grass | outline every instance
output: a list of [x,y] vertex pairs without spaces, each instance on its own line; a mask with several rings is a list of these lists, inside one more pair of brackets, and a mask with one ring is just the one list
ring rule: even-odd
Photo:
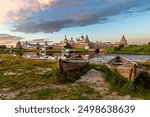
[[27,98],[30,99],[36,99],[40,100],[49,99],[53,100],[53,99],[57,100],[57,99],[61,100],[59,99],[66,100],[83,100],[96,99],[94,100],[99,99],[101,99],[101,97],[95,90],[84,84],[79,84],[77,85],[67,85],[66,88],[48,88],[37,90],[31,93],[29,97]]
[[52,81],[53,83],[60,84],[68,83],[72,83],[80,78],[80,76],[81,76],[87,73],[87,72],[91,67],[87,64],[82,70],[73,72],[67,72],[63,73],[59,72],[58,68],[54,68],[53,72]]
[[[86,68],[81,71],[76,72],[72,72],[63,74],[59,73],[57,68],[58,64],[57,62],[46,61],[42,60],[28,60],[18,56],[12,56],[4,54],[1,54],[0,57],[4,60],[3,63],[0,63],[0,92],[2,95],[5,91],[5,94],[11,94],[15,95],[15,97],[11,96],[11,97],[7,99],[100,99],[100,97],[98,93],[93,89],[88,86],[89,85],[83,84],[77,85],[73,85],[75,80],[79,79],[81,75],[85,74],[88,70],[89,68],[87,64]],[[18,74],[11,76],[4,75],[5,72],[13,72]],[[50,68],[53,70],[47,71],[43,74],[37,74],[42,72],[41,69],[47,69],[45,68]],[[8,89],[7,90],[7,91],[4,90]],[[60,87],[63,86],[62,88]]]
[[148,62],[141,62],[137,63],[141,66],[147,67],[145,68],[148,70],[150,70],[150,61],[146,61]]
[[[42,72],[35,69],[38,68],[52,68],[58,64],[55,62],[46,62],[42,60],[29,60],[16,56],[18,57],[15,57],[7,55],[0,55],[0,59],[1,57],[4,61],[4,62],[0,64],[1,71],[0,72],[0,88],[6,88],[4,87],[11,88],[13,90],[21,89],[26,86],[31,87],[33,87],[27,84],[31,82],[32,82],[33,86],[35,84],[39,84],[41,82],[46,83],[51,81],[45,79],[42,75],[37,74],[38,72]],[[8,72],[12,72],[17,73],[16,75],[12,76],[6,76],[2,75],[7,71]],[[19,75],[17,74],[22,73]],[[46,78],[46,75],[45,76]]]
[[[144,99],[150,99],[150,85],[149,81],[150,77],[146,74],[142,74],[135,82],[129,82],[117,74],[111,72],[106,66],[100,65],[88,65],[82,70],[77,72],[59,73],[57,66],[58,66],[57,62],[46,61],[40,60],[28,60],[18,56],[10,56],[5,54],[1,54],[0,57],[5,61],[2,63],[0,63],[0,94],[4,93],[4,90],[8,89],[8,91],[5,91],[6,94],[12,93],[16,95],[16,97],[12,97],[8,99],[74,99],[101,99],[101,98],[100,94],[86,84],[74,84],[74,80],[75,81],[81,77],[79,76],[86,74],[87,71],[92,68],[104,72],[106,76],[106,80],[111,84],[111,90],[119,92],[120,95],[128,95],[130,94],[131,96],[138,97]],[[16,75],[12,76],[6,76],[3,74],[7,71],[17,73]],[[37,74],[43,71],[41,69],[51,68],[53,70],[47,71],[43,74]],[[145,66],[148,68],[150,67],[150,63],[141,63],[141,65]],[[18,74],[21,73],[20,75]]]
[[148,45],[142,45],[140,46],[131,46],[123,47],[119,49],[116,51],[115,48],[106,48],[105,51],[111,53],[116,53],[129,54],[141,54],[150,55],[150,46]]

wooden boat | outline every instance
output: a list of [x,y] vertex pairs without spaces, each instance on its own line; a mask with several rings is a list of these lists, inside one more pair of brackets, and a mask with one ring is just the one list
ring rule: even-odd
[[140,75],[138,71],[137,64],[138,66],[138,64],[132,61],[127,59],[120,56],[118,56],[114,58],[107,62],[107,64],[106,64],[111,71],[116,72],[120,75],[127,79],[127,80],[131,81],[135,80],[136,77]]
[[61,58],[59,61],[59,68],[60,72],[65,72],[78,71],[85,67],[85,65],[89,62],[81,56],[77,56],[79,55],[72,57],[68,59],[62,60]]

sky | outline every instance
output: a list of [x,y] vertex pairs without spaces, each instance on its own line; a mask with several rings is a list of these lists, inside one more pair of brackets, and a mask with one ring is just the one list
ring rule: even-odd
[[38,40],[36,39],[48,40],[54,42],[58,42],[64,39],[66,33],[68,40],[73,36],[74,39],[83,35],[88,35],[91,42],[95,42],[96,41],[111,42],[113,43],[121,40],[123,33],[130,44],[142,44],[150,42],[150,0],[0,0],[0,42],[7,40]]

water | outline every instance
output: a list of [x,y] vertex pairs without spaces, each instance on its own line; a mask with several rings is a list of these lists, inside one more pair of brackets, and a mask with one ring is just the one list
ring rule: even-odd
[[118,55],[133,61],[137,62],[141,62],[150,61],[150,55],[139,55],[125,54],[112,54],[110,55],[97,55],[94,57],[90,58],[90,63],[100,63],[98,62],[103,63],[105,63],[112,59],[113,58],[117,56],[118,56]]
[[[88,53],[84,54],[83,52],[84,55],[88,55],[89,57],[89,58],[90,63],[105,63],[115,57],[118,56],[118,55],[133,61],[137,62],[141,62],[150,61],[150,55],[140,55],[124,54],[110,54],[98,53],[100,54],[92,53]],[[51,56],[45,55],[45,54],[38,56],[37,56],[36,52],[27,52],[22,55],[24,58],[31,59],[47,59],[47,58],[51,59],[60,58],[64,56],[60,53],[56,53]]]

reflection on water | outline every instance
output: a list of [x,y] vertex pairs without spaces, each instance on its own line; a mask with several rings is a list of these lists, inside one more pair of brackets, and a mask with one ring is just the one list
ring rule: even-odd
[[90,60],[91,63],[100,62],[104,63],[119,55],[120,56],[121,56],[128,59],[133,61],[138,62],[150,61],[150,55],[139,55],[125,54],[112,54],[110,55],[99,55],[93,56]]
[[[89,57],[89,61],[92,63],[96,63],[94,62],[98,63],[101,62],[99,63],[104,63],[108,61],[118,55],[119,55],[126,58],[136,62],[150,61],[150,55],[140,55],[124,54],[112,54],[96,53],[79,53],[83,55],[88,55]],[[44,54],[39,55],[38,56],[36,52],[24,52],[26,53],[13,54],[16,55],[23,56],[24,58],[33,59],[45,59],[50,58],[48,59],[62,58],[63,56],[63,54],[59,53],[54,53],[51,55],[47,55],[43,53]]]

